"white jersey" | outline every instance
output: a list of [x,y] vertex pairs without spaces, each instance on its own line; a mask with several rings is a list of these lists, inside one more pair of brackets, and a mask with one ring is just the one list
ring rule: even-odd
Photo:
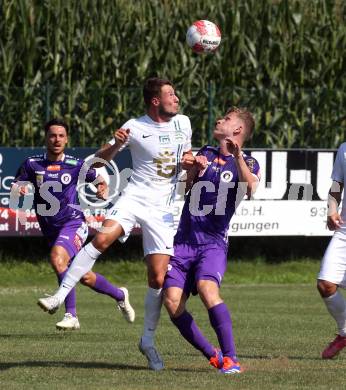
[[[130,129],[129,138],[127,144],[129,146],[132,158],[133,168],[132,176],[128,185],[123,192],[123,195],[134,197],[142,200],[143,202],[164,207],[171,206],[174,199],[176,186],[181,169],[181,160],[183,153],[191,149],[191,137],[192,133],[190,121],[187,116],[178,114],[169,121],[161,123],[154,122],[148,115],[135,119],[130,119],[121,127],[125,129]],[[109,143],[112,145],[115,143],[114,137]]]
[[[337,155],[335,160],[331,177],[333,181],[335,181],[346,184],[346,143],[342,143],[344,144],[341,144],[338,150]],[[342,205],[341,216],[344,222],[345,220],[346,222],[346,198],[344,194],[342,201]],[[346,233],[346,227],[345,222],[342,227],[342,231],[343,229]]]

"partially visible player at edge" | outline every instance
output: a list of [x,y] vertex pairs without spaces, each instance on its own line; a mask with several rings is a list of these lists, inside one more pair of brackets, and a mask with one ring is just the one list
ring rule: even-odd
[[61,305],[70,290],[85,272],[89,271],[100,254],[119,238],[124,242],[136,223],[140,223],[142,230],[144,254],[147,266],[148,289],[145,301],[144,331],[139,343],[139,349],[146,357],[152,370],[162,370],[163,362],[154,344],[154,336],[159,319],[162,302],[162,287],[170,256],[173,252],[173,203],[179,175],[182,167],[188,169],[196,163],[191,151],[191,125],[188,116],[178,114],[179,108],[179,100],[170,81],[158,78],[150,78],[144,83],[143,94],[147,115],[127,121],[120,129],[116,131],[112,140],[97,152],[98,157],[109,161],[128,144],[133,162],[133,171],[129,183],[114,206],[108,211],[103,226],[104,230],[97,233],[92,242],[85,246],[78,255],[55,295],[47,299],[41,298],[40,303],[50,310]]
[[[187,173],[187,187],[193,186],[185,202],[177,232],[174,241],[174,254],[170,261],[164,284],[164,302],[172,321],[184,338],[203,354],[215,368],[224,374],[236,374],[242,371],[237,357],[232,328],[232,323],[229,311],[219,294],[222,279],[227,267],[228,233],[229,224],[237,206],[246,193],[250,196],[259,182],[259,166],[256,160],[242,152],[243,143],[253,134],[254,120],[250,112],[245,109],[233,108],[228,110],[224,117],[215,123],[214,137],[219,143],[219,147],[204,146],[195,157],[206,168],[199,171],[196,167]],[[185,308],[190,293],[198,294],[208,311],[210,322],[217,336],[221,350],[215,348],[202,334],[190,313]]]
[[327,225],[329,229],[335,232],[327,248],[322,260],[317,282],[317,288],[326,306],[328,311],[335,321],[337,326],[337,337],[322,351],[322,358],[326,359],[330,359],[337,355],[342,349],[346,347],[346,302],[338,287],[346,288],[346,199],[345,195],[343,196],[341,214],[338,210],[341,201],[342,193],[346,179],[346,166],[345,162],[346,150],[346,142],[339,146],[331,177],[332,183],[328,196],[328,205]]
[[[47,240],[50,247],[50,261],[60,284],[73,258],[81,248],[88,236],[88,229],[83,212],[76,207],[70,207],[70,205],[78,205],[77,193],[76,189],[79,175],[85,161],[63,154],[68,141],[69,126],[61,119],[53,119],[45,124],[46,154],[30,157],[22,164],[14,181],[12,189],[22,195],[28,194],[28,186],[30,182],[34,187],[34,207],[42,233]],[[103,276],[98,273],[88,272],[83,275],[81,282],[97,292],[108,295],[114,299],[125,318],[131,323],[134,319],[134,312],[128,301],[128,292],[126,288],[119,288],[112,284]],[[76,292],[73,288],[65,299],[65,314],[62,320],[56,324],[57,329],[69,330],[80,329],[76,308]],[[96,173],[95,169],[89,169],[86,173],[86,182],[95,182],[97,187],[97,197],[104,199],[107,189],[107,185],[102,177]],[[38,205],[43,205],[55,215],[41,215]],[[48,195],[54,196],[59,202],[55,210],[51,210],[55,203],[49,204]],[[44,198],[40,195],[43,189]]]

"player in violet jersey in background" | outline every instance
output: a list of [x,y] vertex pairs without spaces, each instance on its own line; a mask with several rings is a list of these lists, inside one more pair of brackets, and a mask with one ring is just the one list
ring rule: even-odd
[[[204,169],[198,171],[198,166],[187,173],[187,189],[192,187],[185,202],[177,232],[174,241],[174,254],[170,261],[164,284],[164,302],[172,321],[186,340],[203,353],[212,366],[219,369],[221,373],[228,374],[241,373],[241,368],[237,358],[232,328],[232,323],[229,311],[219,294],[220,285],[227,266],[228,234],[229,223],[239,203],[246,193],[250,197],[259,181],[259,166],[257,160],[242,153],[242,147],[245,141],[250,138],[254,127],[254,120],[250,112],[245,109],[230,108],[224,117],[215,123],[214,137],[219,143],[219,147],[203,146],[195,158]],[[202,334],[191,315],[185,308],[190,293],[199,295],[208,311],[210,322],[217,336],[221,350],[214,347]]]
[[[30,183],[34,188],[34,207],[42,233],[47,240],[50,247],[50,261],[60,284],[67,271],[71,261],[81,248],[87,238],[88,229],[83,212],[78,206],[77,186],[78,180],[84,161],[63,153],[68,141],[68,125],[60,119],[53,119],[45,125],[46,143],[46,154],[27,158],[19,169],[12,187],[12,194],[24,195],[28,193],[28,187]],[[80,281],[97,292],[108,295],[117,301],[118,306],[127,320],[132,323],[135,314],[130,307],[130,319],[128,311],[129,306],[127,289],[114,286],[102,275],[92,272],[87,272]],[[76,292],[73,288],[65,300],[65,314],[62,321],[56,324],[57,329],[70,330],[79,329],[80,325],[76,314]],[[102,177],[96,173],[96,169],[87,169],[85,173],[85,180],[89,183],[95,183],[97,190],[96,197],[104,199],[108,189],[107,185]]]

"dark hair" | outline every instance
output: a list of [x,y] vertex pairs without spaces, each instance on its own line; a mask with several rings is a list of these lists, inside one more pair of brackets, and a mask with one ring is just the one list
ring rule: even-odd
[[161,88],[165,85],[169,85],[173,87],[173,85],[169,80],[156,77],[152,77],[152,78],[147,79],[144,85],[143,90],[143,96],[145,104],[147,108],[150,106],[152,98],[156,96],[160,96],[161,90]]
[[69,128],[67,124],[64,120],[57,118],[53,118],[44,125],[45,134],[47,134],[48,130],[53,126],[60,126],[65,128],[67,135],[69,132]]

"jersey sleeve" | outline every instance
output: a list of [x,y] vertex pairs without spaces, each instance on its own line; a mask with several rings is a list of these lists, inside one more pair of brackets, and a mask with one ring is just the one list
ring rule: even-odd
[[186,127],[187,125],[186,130],[187,128],[186,140],[183,147],[183,152],[187,152],[191,150],[192,148],[192,131],[190,119],[187,116],[186,119],[187,122]]
[[91,168],[87,171],[86,176],[86,182],[89,183],[94,182],[97,176],[97,174],[96,169],[92,168]]
[[251,173],[258,178],[259,181],[260,179],[260,167],[258,162],[255,158],[248,156],[246,156],[245,159],[246,164],[248,167]]
[[[128,140],[125,144],[123,144],[119,150],[119,152],[123,150],[126,146],[130,146],[134,135],[134,133],[133,135],[134,129],[132,125],[132,119],[130,119],[121,126],[122,129],[129,129],[130,131],[129,135]],[[115,144],[115,138],[113,137],[109,142],[108,140],[108,144],[113,145]]]
[[331,177],[332,180],[335,181],[342,183],[344,182],[344,177],[343,168],[344,162],[345,156],[344,158],[345,148],[346,144],[342,144],[339,148],[337,152],[337,155],[334,164]]

